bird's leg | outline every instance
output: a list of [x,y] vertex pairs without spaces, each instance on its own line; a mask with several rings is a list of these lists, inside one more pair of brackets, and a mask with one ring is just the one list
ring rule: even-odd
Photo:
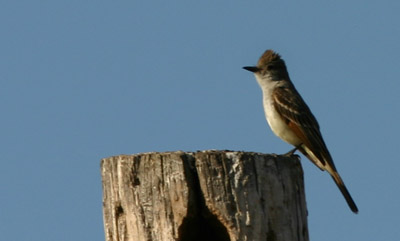
[[301,146],[301,144],[297,146],[294,146],[296,147],[285,154],[283,155],[286,156],[290,156],[294,155],[294,152],[298,150],[297,149]]

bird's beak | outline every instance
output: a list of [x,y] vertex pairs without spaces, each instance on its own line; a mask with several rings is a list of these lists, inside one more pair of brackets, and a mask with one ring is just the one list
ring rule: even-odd
[[260,69],[258,67],[252,66],[246,66],[242,68],[244,69],[254,73],[259,71]]

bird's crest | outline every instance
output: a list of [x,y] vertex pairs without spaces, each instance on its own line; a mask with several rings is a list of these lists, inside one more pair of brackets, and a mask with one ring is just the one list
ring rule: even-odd
[[277,61],[281,60],[281,56],[277,53],[272,50],[266,50],[262,56],[260,58],[257,65],[258,67],[262,67],[269,63],[273,61]]

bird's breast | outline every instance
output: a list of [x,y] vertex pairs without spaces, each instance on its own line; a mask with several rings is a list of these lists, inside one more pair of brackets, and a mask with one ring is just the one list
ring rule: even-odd
[[302,142],[298,137],[291,129],[282,118],[274,106],[271,96],[264,96],[264,100],[263,102],[265,114],[268,123],[271,129],[275,135],[276,135],[286,142],[295,146],[296,146],[302,143]]

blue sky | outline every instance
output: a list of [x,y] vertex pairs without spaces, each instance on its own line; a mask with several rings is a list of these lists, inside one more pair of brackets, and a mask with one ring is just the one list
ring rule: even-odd
[[287,152],[291,147],[273,135],[266,123],[262,107],[261,92],[253,76],[241,67],[255,64],[265,49],[275,49],[285,59],[293,82],[319,121],[323,135],[337,167],[360,210],[358,216],[352,213],[329,176],[312,165],[306,158],[302,158],[309,215],[310,240],[398,240],[400,236],[398,225],[400,215],[399,162],[398,151],[400,87],[400,1],[337,1],[333,2],[263,1],[200,1],[5,1],[0,2],[0,93],[1,125],[0,146],[1,159],[0,180],[0,231],[3,240],[104,240],[102,213],[102,196],[99,159],[115,155],[155,151],[223,149],[278,153]]

